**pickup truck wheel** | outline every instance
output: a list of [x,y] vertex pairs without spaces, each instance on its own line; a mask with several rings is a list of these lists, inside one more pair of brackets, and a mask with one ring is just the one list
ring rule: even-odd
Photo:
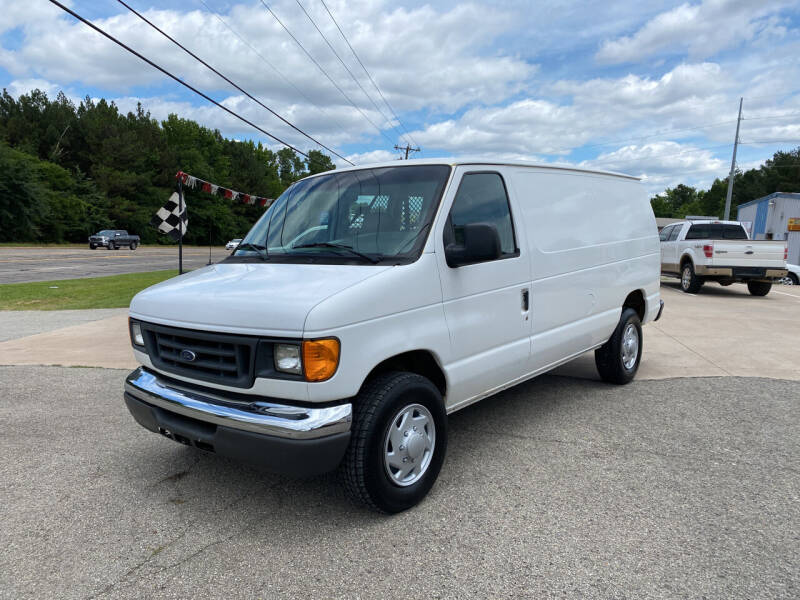
[[595,351],[595,361],[598,372],[602,380],[609,383],[626,384],[633,380],[640,364],[643,344],[641,322],[635,310],[631,308],[625,308],[622,312],[619,323],[611,337],[604,345]]
[[771,289],[772,285],[770,282],[754,281],[748,281],[747,285],[749,293],[754,296],[766,296]]
[[704,282],[703,278],[696,275],[693,266],[691,262],[687,262],[682,268],[681,281],[681,289],[687,293],[698,293]]
[[137,243],[132,241],[129,247],[131,251],[135,250],[137,247]]
[[107,249],[109,250],[113,250],[116,248],[114,242],[108,242]]
[[97,246],[94,244],[90,244],[89,246],[91,250],[95,250]]
[[415,373],[392,372],[379,375],[366,383],[355,400],[351,440],[340,469],[345,488],[351,498],[358,503],[380,512],[397,513],[412,507],[421,501],[435,483],[445,457],[447,441],[447,420],[441,394],[431,381]]

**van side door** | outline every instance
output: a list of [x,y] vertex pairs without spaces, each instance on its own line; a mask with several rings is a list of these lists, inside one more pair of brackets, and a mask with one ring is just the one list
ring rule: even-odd
[[[452,382],[449,397],[451,404],[468,400],[524,375],[530,354],[530,257],[524,237],[514,217],[516,212],[504,178],[499,170],[462,166],[456,171],[435,229],[435,249],[442,287],[444,312],[451,339],[451,359],[448,371]],[[464,226],[471,223],[487,223],[495,226],[500,238],[501,254],[499,258],[455,267],[448,266],[444,250],[449,244],[462,245]]]

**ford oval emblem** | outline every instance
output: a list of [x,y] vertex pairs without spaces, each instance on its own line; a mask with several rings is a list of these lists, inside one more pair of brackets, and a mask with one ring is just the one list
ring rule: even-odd
[[180,353],[180,358],[185,361],[191,362],[195,361],[197,357],[196,353],[192,351],[187,349],[183,349]]

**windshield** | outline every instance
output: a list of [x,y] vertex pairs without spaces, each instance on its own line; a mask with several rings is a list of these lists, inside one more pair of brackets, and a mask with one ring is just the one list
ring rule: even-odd
[[102,236],[108,236],[116,234],[114,230],[104,230],[95,235]]
[[434,215],[451,169],[443,165],[416,165],[378,168],[327,174],[299,181],[286,190],[273,204],[245,237],[234,257],[259,256],[272,260],[313,259],[337,262],[342,260],[373,263],[416,259],[426,239],[425,233]]

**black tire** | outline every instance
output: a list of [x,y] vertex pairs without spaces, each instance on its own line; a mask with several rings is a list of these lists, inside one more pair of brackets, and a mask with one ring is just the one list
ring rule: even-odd
[[[624,308],[618,324],[609,340],[602,346],[595,351],[595,360],[598,373],[603,381],[616,384],[626,384],[633,380],[640,365],[643,347],[643,340],[641,322],[635,310],[631,308]],[[627,366],[623,355],[623,342],[628,325],[632,326],[638,340],[635,359],[632,365]]]
[[112,250],[116,249],[115,243],[113,242],[108,242],[107,248],[108,250]]
[[[354,413],[350,444],[340,467],[340,474],[348,495],[357,503],[379,512],[396,513],[409,509],[421,501],[433,486],[437,478],[445,457],[447,442],[447,419],[443,401],[439,391],[431,381],[417,374],[404,372],[390,372],[374,377],[366,382],[354,402]],[[391,480],[384,463],[385,447],[389,429],[399,412],[406,407],[415,404],[421,405],[429,411],[435,427],[435,437],[430,462],[417,481],[402,487]]]
[[92,250],[95,250],[96,249],[96,245],[94,244],[89,244],[89,248]]
[[789,272],[788,275],[789,279],[791,279],[793,285],[800,285],[800,280],[798,277],[798,275],[793,272]]
[[135,250],[137,247],[137,242],[131,242],[130,246],[129,247],[131,251]]
[[681,270],[681,289],[686,293],[698,293],[704,282],[703,278],[695,274],[693,264],[688,260],[683,266]]
[[753,281],[748,281],[747,285],[749,293],[754,296],[766,296],[769,292],[771,290],[772,284],[771,282]]

